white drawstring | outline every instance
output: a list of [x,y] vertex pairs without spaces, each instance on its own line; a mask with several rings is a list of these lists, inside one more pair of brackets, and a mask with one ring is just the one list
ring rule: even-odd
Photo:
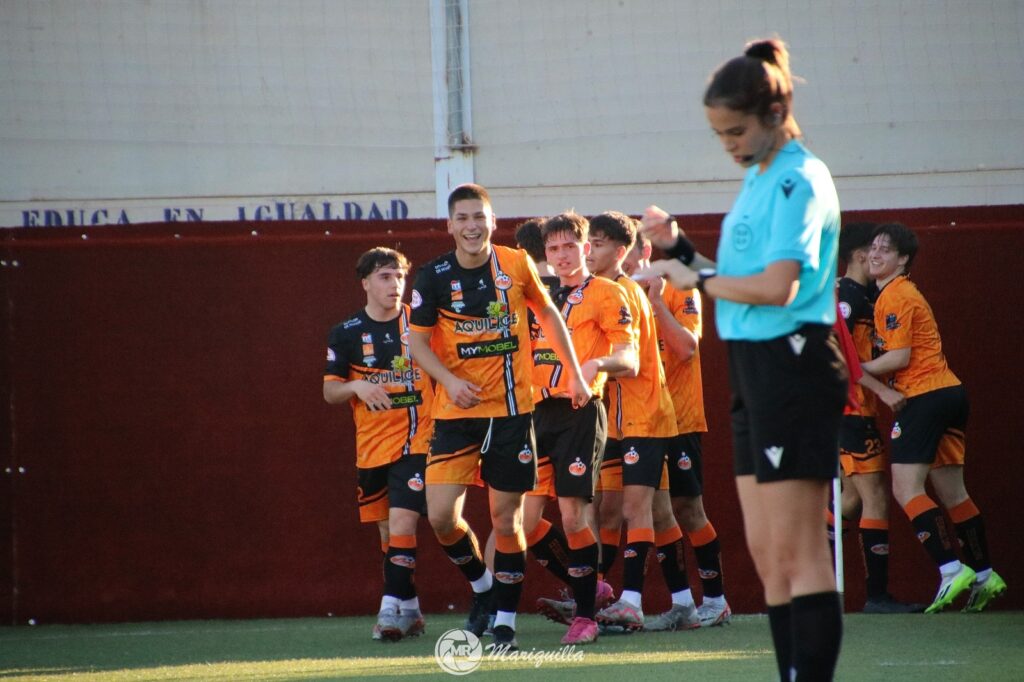
[[489,449],[492,434],[493,424],[493,418],[489,418],[489,423],[488,428],[481,447],[481,454],[485,454]]

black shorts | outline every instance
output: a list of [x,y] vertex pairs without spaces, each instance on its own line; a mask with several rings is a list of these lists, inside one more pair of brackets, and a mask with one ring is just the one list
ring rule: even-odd
[[660,484],[668,450],[668,438],[627,437],[621,440],[622,482],[623,486],[630,485],[641,485],[651,487],[657,490]]
[[357,498],[361,522],[368,523],[388,519],[390,507],[406,509],[422,514],[426,513],[424,476],[426,461],[426,454],[411,454],[402,457],[394,462],[383,466],[371,468],[357,468]]
[[694,498],[702,495],[703,483],[702,448],[701,433],[696,432],[685,434],[680,434],[669,439],[668,467],[670,496]]
[[839,427],[848,388],[848,373],[831,326],[806,324],[793,334],[764,341],[728,341],[728,355],[732,400],[731,409],[735,472],[737,476],[756,475],[758,482],[798,479],[829,479],[837,476]]
[[571,400],[560,398],[548,398],[535,405],[534,422],[539,455],[550,458],[554,473],[554,491],[557,497],[579,497],[592,501],[607,437],[607,414],[601,399],[593,399],[580,409],[573,409]]
[[434,429],[427,466],[427,480],[429,484],[442,484],[449,483],[469,485],[474,483],[479,463],[479,476],[492,489],[507,492],[525,492],[533,489],[537,481],[536,445],[532,415],[528,414],[490,418],[465,418],[434,421]]
[[[891,447],[891,462],[901,464],[930,464],[934,462],[942,441],[947,440],[952,450],[958,450],[960,464],[963,460],[963,441],[969,415],[969,404],[966,391],[962,384],[935,390],[907,399],[906,406],[897,413],[892,432]],[[945,463],[956,463],[955,459]]]

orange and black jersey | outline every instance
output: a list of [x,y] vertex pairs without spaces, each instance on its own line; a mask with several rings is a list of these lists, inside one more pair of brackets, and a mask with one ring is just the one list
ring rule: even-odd
[[550,299],[532,261],[524,250],[492,245],[491,258],[482,266],[470,269],[462,268],[454,251],[423,265],[417,273],[412,296],[411,326],[415,331],[431,333],[431,349],[453,374],[482,388],[479,405],[468,409],[458,407],[439,383],[433,411],[434,419],[511,416],[531,412],[533,408],[531,381],[533,367],[527,304],[537,310],[550,304]]
[[[873,299],[877,294],[873,287],[865,286],[850,278],[844,277],[839,280],[837,290],[839,310],[852,337],[858,358],[862,362],[866,362],[878,355],[874,351],[874,304]],[[860,407],[856,410],[851,409],[846,413],[868,417],[877,416],[877,400],[874,393],[865,389],[858,384],[854,388],[854,394]]]
[[433,391],[428,375],[411,362],[408,343],[409,307],[403,304],[400,316],[385,322],[374,321],[362,310],[333,328],[329,336],[324,381],[346,381],[363,380],[380,385],[391,395],[392,407],[385,411],[371,412],[362,401],[355,397],[350,400],[356,428],[356,463],[358,468],[373,468],[393,462],[406,454],[422,454],[427,452],[431,434],[430,412],[433,400]]
[[[578,286],[559,287],[554,293],[554,303],[559,308],[569,333],[576,355],[581,365],[588,360],[608,356],[612,351],[613,345],[626,344],[632,346],[634,342],[631,312],[625,292],[621,286],[604,278],[591,276]],[[540,330],[534,343],[533,356],[534,367],[533,372],[534,396],[535,402],[550,397],[567,396],[567,378],[560,360]],[[599,372],[589,386],[595,396],[602,396],[607,377],[607,373]]]
[[959,385],[960,381],[949,368],[943,353],[941,341],[932,309],[913,282],[903,275],[897,277],[882,289],[875,304],[874,312],[876,344],[880,353],[907,348],[911,350],[909,365],[893,373],[893,387],[909,398],[945,387]]
[[[676,427],[679,434],[706,432],[707,428],[704,406],[699,344],[690,358],[683,360],[667,345],[663,337],[661,324],[656,315],[659,348],[666,375],[666,384],[671,395],[676,417]],[[700,294],[696,289],[682,291],[667,283],[661,296],[677,322],[699,340],[702,335],[702,306]]]
[[638,374],[634,377],[621,377],[612,382],[609,394],[609,435],[616,438],[638,437],[661,438],[677,435],[675,413],[671,396],[666,385],[665,372],[661,361],[654,313],[646,294],[640,285],[625,275],[620,275],[614,280],[625,290],[633,320],[639,363]]

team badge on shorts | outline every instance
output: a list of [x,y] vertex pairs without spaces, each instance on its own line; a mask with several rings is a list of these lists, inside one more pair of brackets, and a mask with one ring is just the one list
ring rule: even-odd
[[498,289],[503,290],[509,290],[512,286],[512,278],[505,273],[498,273],[495,279],[495,285]]
[[533,458],[533,454],[529,446],[524,446],[524,448],[519,452],[518,457],[519,461],[524,464],[529,464]]
[[587,467],[578,456],[575,461],[569,465],[568,470],[571,475],[579,477],[584,475],[587,471]]
[[901,428],[898,421],[894,422],[891,433],[891,439],[897,439],[901,436],[902,432]]
[[416,492],[421,492],[424,488],[424,482],[418,472],[414,477],[409,479],[407,483],[408,487],[412,490]]
[[677,465],[680,470],[690,470],[692,467],[692,462],[688,455],[684,451],[680,456],[677,462]]
[[623,454],[623,462],[628,465],[636,464],[639,460],[640,456],[634,447],[631,446],[627,452]]

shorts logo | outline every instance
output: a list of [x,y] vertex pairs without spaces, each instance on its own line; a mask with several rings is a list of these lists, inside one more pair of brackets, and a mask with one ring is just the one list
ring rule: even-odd
[[582,291],[574,291],[566,299],[568,303],[573,305],[577,305],[583,302],[584,296]]
[[414,557],[406,555],[397,555],[390,557],[389,561],[395,565],[411,569],[415,569],[416,562]]
[[504,291],[510,289],[512,286],[512,280],[510,276],[504,273],[499,273],[495,278],[495,286],[499,289]]
[[881,556],[885,556],[889,555],[889,545],[886,543],[880,543],[882,544],[877,544],[870,547],[870,551],[874,554]]
[[703,580],[708,580],[716,578],[719,574],[717,571],[705,569],[698,569],[699,577]]
[[332,363],[336,361],[336,355],[332,348],[327,348],[327,362]]
[[527,445],[518,453],[518,459],[521,463],[525,464],[529,464],[533,459],[533,454],[531,450]]
[[781,463],[784,450],[784,448],[779,446],[772,446],[764,449],[764,453],[774,468],[778,469]]
[[916,536],[920,543],[926,542],[930,537],[930,533],[926,531],[918,532]]
[[452,562],[457,565],[463,565],[467,564],[474,559],[473,555],[465,555],[467,556],[455,557],[450,557]]
[[420,307],[423,302],[422,298],[419,292],[413,288],[411,296],[411,308],[416,309]]
[[568,470],[571,475],[579,477],[584,475],[587,471],[587,467],[577,456],[576,461],[569,465]]
[[568,576],[575,578],[581,578],[591,574],[595,571],[592,566],[570,566],[567,570]]
[[413,477],[408,480],[407,484],[410,489],[414,491],[419,492],[424,490],[424,482],[418,473]]
[[623,454],[623,462],[628,465],[634,465],[639,461],[640,457],[639,453],[636,451],[635,447],[631,446],[629,450]]
[[506,571],[496,571],[493,577],[504,584],[517,584],[522,582],[525,576],[522,572]]
[[692,462],[688,455],[684,451],[680,456],[677,462],[677,465],[679,469],[684,471],[692,469]]
[[887,331],[896,330],[901,326],[895,313],[891,313],[886,316],[885,321],[885,325]]
[[637,558],[637,553],[635,549],[628,548],[623,552],[623,558]]
[[901,436],[902,432],[899,422],[894,422],[891,433],[891,438],[895,440]]
[[852,313],[852,309],[848,302],[840,301],[838,306],[841,314],[844,319],[849,319]]

